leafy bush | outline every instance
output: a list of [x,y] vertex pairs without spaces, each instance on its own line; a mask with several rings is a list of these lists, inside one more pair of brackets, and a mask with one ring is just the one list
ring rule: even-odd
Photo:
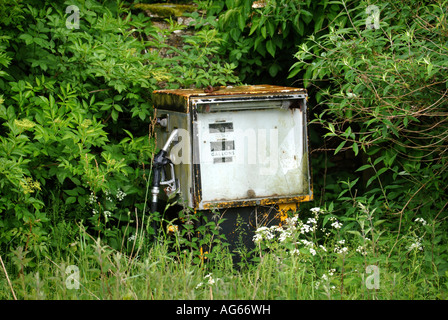
[[334,19],[341,10],[341,6],[334,4],[329,1],[269,0],[254,1],[250,0],[229,0],[225,1],[210,1],[200,2],[207,11],[207,22],[215,26],[223,36],[222,51],[231,61],[237,65],[240,78],[247,83],[287,83],[288,68],[294,63],[293,55],[296,51],[296,46],[305,40],[311,34],[319,34],[324,33],[328,23]]
[[[447,8],[441,1],[425,3],[419,1],[393,2],[356,2],[342,1],[337,3],[345,8],[338,18],[351,22],[344,27],[336,23],[329,26],[330,33],[317,37],[309,37],[310,43],[301,44],[295,56],[299,61],[291,67],[291,75],[304,71],[304,83],[318,88],[316,98],[320,104],[316,108],[316,117],[314,121],[326,129],[326,136],[335,153],[350,152],[363,162],[356,171],[364,173],[356,181],[352,178],[349,189],[341,190],[340,199],[352,200],[346,193],[350,189],[362,197],[368,205],[377,209],[375,214],[382,215],[387,214],[399,234],[403,222],[409,222],[417,215],[423,218],[444,221],[448,200],[446,196],[447,172],[447,129],[445,121],[447,79],[446,74],[447,58],[446,42]],[[377,26],[371,26],[373,8],[381,14]],[[438,266],[444,271],[448,266],[445,251],[443,261]]]
[[[91,232],[103,236],[114,248],[120,248],[122,239],[135,233],[137,219],[143,219],[150,175],[151,161],[155,146],[152,128],[153,109],[150,95],[154,89],[215,85],[238,82],[232,65],[222,61],[216,53],[220,39],[216,32],[205,27],[177,46],[168,43],[169,35],[182,28],[171,21],[170,28],[161,29],[142,13],[132,12],[123,2],[75,1],[30,1],[26,4],[13,0],[3,0],[1,9],[12,14],[0,16],[0,89],[0,121],[2,125],[0,131],[0,187],[0,244],[1,248],[22,246],[25,252],[31,251],[38,255],[56,245],[68,250],[75,240],[66,237],[63,230],[72,235],[74,222],[84,221]],[[75,20],[79,8],[79,22]],[[60,231],[50,233],[50,229]]]

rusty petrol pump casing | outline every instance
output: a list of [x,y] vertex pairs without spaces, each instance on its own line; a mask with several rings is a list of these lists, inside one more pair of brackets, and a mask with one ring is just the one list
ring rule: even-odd
[[[167,156],[170,160],[170,183],[160,183],[167,186],[160,196],[166,198],[176,196],[179,204],[211,215],[213,210],[218,212],[225,220],[220,226],[230,244],[235,244],[238,238],[248,247],[252,247],[252,237],[256,228],[282,223],[288,209],[296,209],[300,202],[311,200],[313,196],[309,163],[306,104],[308,92],[304,89],[267,85],[248,86],[226,87],[199,89],[158,90],[153,92],[153,100],[158,122],[156,129],[158,147],[162,149],[168,144],[172,144]],[[175,141],[167,141],[174,138],[172,132],[175,131]]]

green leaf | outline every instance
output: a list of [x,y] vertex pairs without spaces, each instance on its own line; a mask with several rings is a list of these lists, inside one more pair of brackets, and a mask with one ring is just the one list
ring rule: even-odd
[[246,24],[244,16],[241,14],[239,15],[238,16],[238,25],[241,31],[243,31],[245,27]]
[[259,23],[259,18],[254,18],[252,22],[252,24],[249,34],[250,37],[255,31],[256,30],[257,30]]
[[377,176],[378,176],[387,171],[389,169],[386,167],[381,168],[379,171],[378,169]]
[[68,197],[65,202],[66,204],[70,204],[75,203],[77,198],[75,197],[70,196],[72,197]]
[[345,145],[347,141],[345,140],[341,142],[335,150],[334,154],[337,154]]
[[366,189],[377,177],[376,176],[372,176],[367,182],[366,185]]
[[269,67],[269,74],[272,76],[270,77],[275,77],[277,74],[281,69],[280,65],[279,65],[275,63],[273,64]]
[[363,171],[372,167],[371,165],[367,164],[365,165],[364,165],[357,169],[356,172]]
[[272,57],[275,57],[276,47],[273,41],[272,40],[268,40],[266,44],[266,50],[270,53]]
[[117,121],[118,117],[119,117],[119,115],[118,111],[114,109],[113,111],[112,109],[111,116],[114,121]]
[[114,104],[113,106],[115,110],[117,110],[119,112],[123,112],[123,111],[122,107],[118,104]]
[[357,143],[353,143],[352,147],[354,152],[355,156],[357,156],[359,151],[358,146],[358,144]]
[[267,26],[263,25],[260,30],[261,32],[262,37],[265,39],[266,39],[267,35],[266,31],[266,27]]
[[275,26],[273,22],[271,21],[273,20],[268,20],[267,22],[267,26],[268,32],[271,38],[273,38],[275,33]]
[[79,194],[77,188],[70,190],[64,190],[68,195],[73,196],[77,196]]

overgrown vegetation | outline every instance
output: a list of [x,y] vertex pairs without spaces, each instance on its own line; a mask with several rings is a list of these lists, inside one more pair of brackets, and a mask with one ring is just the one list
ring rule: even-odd
[[[1,299],[446,299],[448,288],[446,123],[447,61],[447,1],[305,1],[259,0],[197,1],[198,11],[186,15],[194,19],[191,28],[177,23],[174,16],[163,24],[133,7],[132,3],[104,1],[36,1],[0,0],[0,213]],[[285,226],[259,229],[254,239],[256,249],[236,266],[219,231],[220,218],[216,213],[210,221],[187,208],[179,214],[184,226],[177,229],[178,221],[166,221],[160,216],[149,215],[147,201],[154,145],[151,92],[159,88],[183,88],[235,84],[243,82],[304,85],[309,90],[311,160],[315,199],[291,214]],[[79,25],[74,11],[65,10],[73,5],[80,9]],[[154,223],[160,226],[160,234],[153,238]],[[373,279],[371,271],[380,273]]]

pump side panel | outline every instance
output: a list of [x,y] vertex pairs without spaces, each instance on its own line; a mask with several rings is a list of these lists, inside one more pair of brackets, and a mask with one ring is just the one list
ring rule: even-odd
[[[157,117],[164,118],[168,118],[167,125],[165,128],[158,126],[156,127],[157,141],[157,147],[160,149],[165,144],[170,134],[174,129],[178,129],[178,139],[172,143],[169,153],[169,159],[173,162],[174,166],[175,175],[178,180],[179,189],[178,192],[180,196],[179,203],[180,205],[193,206],[192,189],[192,171],[191,148],[191,134],[189,114],[178,112],[162,110],[157,110]],[[163,196],[164,192],[161,192],[161,196]]]
[[229,112],[197,113],[198,146],[200,163],[201,187],[202,194],[200,207],[205,207],[209,204],[239,200],[244,201],[271,198],[290,198],[309,194],[309,179],[303,111],[299,108],[291,109],[277,109],[247,110]]

